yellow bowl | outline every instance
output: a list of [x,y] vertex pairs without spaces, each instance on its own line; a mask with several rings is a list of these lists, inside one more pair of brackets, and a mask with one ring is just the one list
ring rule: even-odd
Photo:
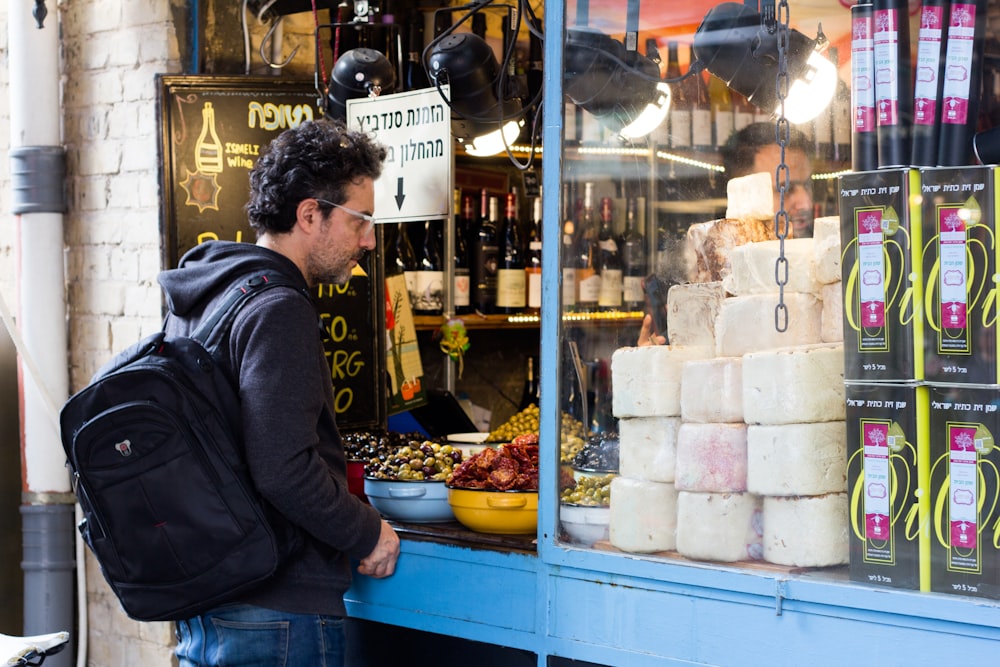
[[475,489],[448,488],[448,500],[456,519],[467,528],[477,532],[503,534],[534,534],[537,528],[538,491],[498,491]]

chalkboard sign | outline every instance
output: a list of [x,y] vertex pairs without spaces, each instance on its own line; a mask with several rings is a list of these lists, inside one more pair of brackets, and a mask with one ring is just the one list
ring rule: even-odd
[[[210,239],[255,242],[255,234],[247,222],[244,208],[249,192],[248,174],[264,147],[283,130],[320,117],[313,81],[255,77],[158,76],[162,201],[163,265],[173,267],[187,250]],[[381,258],[375,253],[366,258],[367,270],[358,268],[346,286],[324,285],[317,288],[314,297],[327,337],[325,345],[333,379],[338,424],[342,430],[385,427],[386,415],[384,284]]]

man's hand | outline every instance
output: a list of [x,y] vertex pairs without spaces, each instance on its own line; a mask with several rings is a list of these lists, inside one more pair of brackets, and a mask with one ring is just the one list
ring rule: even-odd
[[662,345],[666,343],[665,336],[653,334],[653,324],[652,315],[647,313],[643,320],[637,343],[637,346]]
[[400,550],[400,541],[394,530],[386,521],[382,520],[379,540],[371,553],[359,562],[358,573],[377,578],[384,578],[393,574]]

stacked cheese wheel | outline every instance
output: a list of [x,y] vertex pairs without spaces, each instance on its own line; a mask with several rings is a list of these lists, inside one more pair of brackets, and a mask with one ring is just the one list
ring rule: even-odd
[[[842,344],[829,344],[822,323],[824,285],[819,282],[818,239],[785,240],[790,276],[783,297],[788,310],[788,331],[776,332],[773,312],[778,299],[773,270],[779,244],[767,242],[739,246],[730,253],[730,273],[723,282],[674,286],[668,296],[670,346],[620,349],[611,358],[615,413],[620,419],[620,476],[612,487],[611,543],[622,550],[640,552],[676,549],[681,555],[698,560],[727,561],[761,559],[788,566],[829,566],[848,562],[846,472]],[[839,259],[839,249],[824,256]]]

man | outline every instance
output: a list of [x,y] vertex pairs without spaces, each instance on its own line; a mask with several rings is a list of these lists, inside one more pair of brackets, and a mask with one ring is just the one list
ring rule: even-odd
[[[721,151],[726,177],[730,179],[760,172],[769,174],[773,183],[781,156],[781,149],[777,142],[775,125],[770,123],[754,123],[732,134]],[[785,194],[785,209],[788,214],[792,238],[811,237],[813,232],[814,209],[812,195],[812,165],[809,155],[813,148],[806,136],[797,130],[791,128],[785,152],[785,163],[788,167],[789,187]],[[775,186],[774,199],[774,210],[779,211],[779,194]]]
[[366,252],[374,247],[374,181],[381,172],[386,150],[362,133],[348,130],[340,121],[307,122],[276,137],[250,172],[249,222],[257,234],[257,243],[212,242],[200,245],[183,256],[179,268],[163,272],[159,278],[168,302],[167,332],[171,335],[188,335],[227,292],[254,274],[279,274],[302,289],[279,287],[258,295],[235,317],[223,362],[239,387],[248,468],[260,495],[299,531],[304,544],[269,582],[212,611],[177,623],[177,653],[181,667],[228,665],[343,665],[344,657],[343,594],[351,583],[350,558],[359,560],[358,573],[379,578],[393,574],[399,551],[399,538],[375,510],[349,493],[343,444],[336,427],[331,376],[322,343],[317,313],[306,291],[323,283],[345,283]]

